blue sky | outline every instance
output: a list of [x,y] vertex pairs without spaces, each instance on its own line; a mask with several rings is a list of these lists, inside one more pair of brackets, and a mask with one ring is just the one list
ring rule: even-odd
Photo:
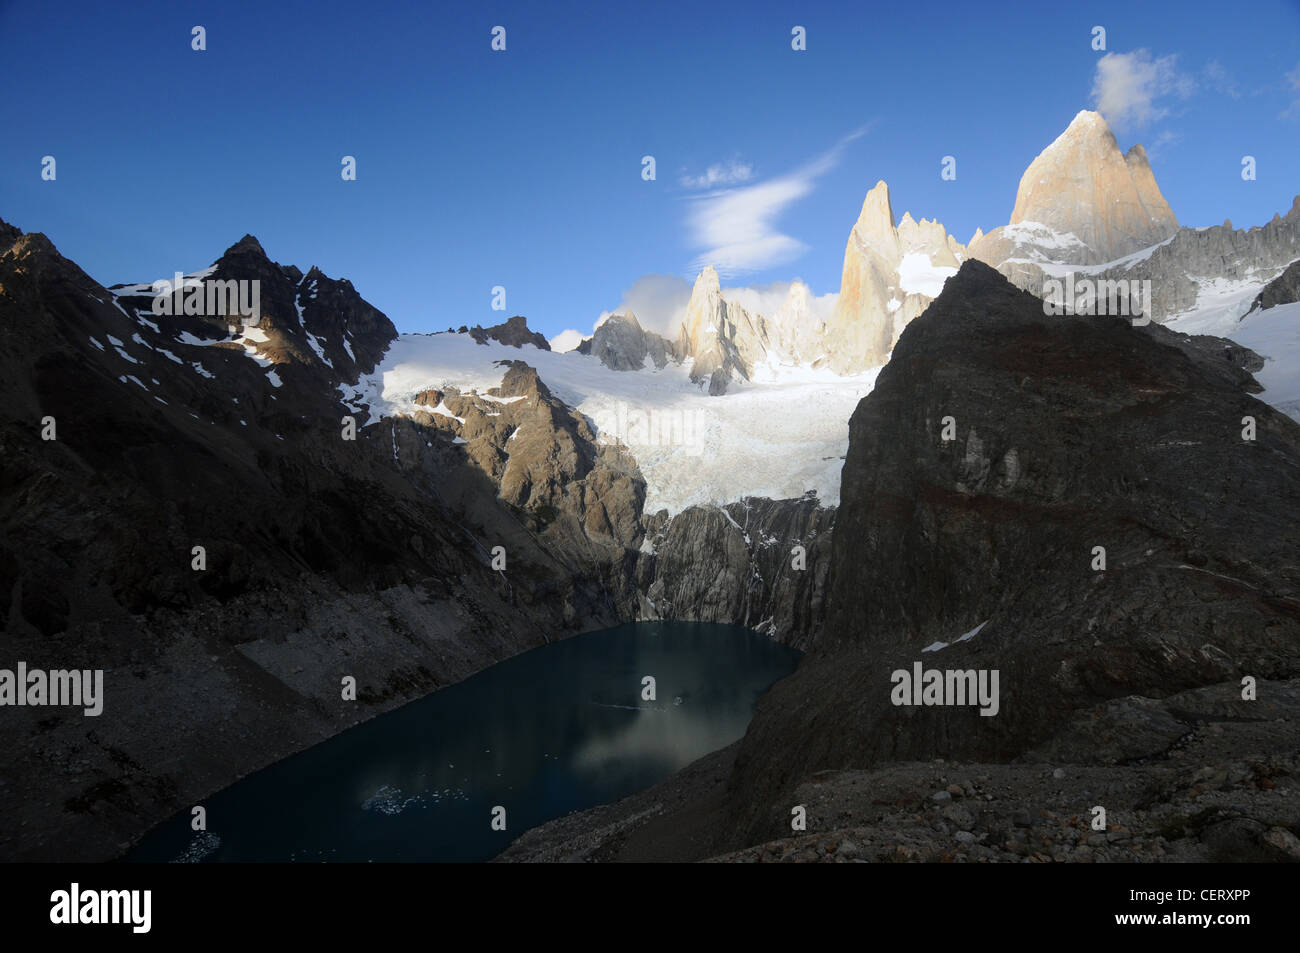
[[[879,178],[889,182],[896,216],[937,217],[961,241],[1008,220],[1021,172],[1079,111],[1103,100],[1122,147],[1146,143],[1159,186],[1184,225],[1263,224],[1300,194],[1300,2],[1019,4],[983,4],[651,3],[231,3],[139,2],[125,5],[0,0],[0,57],[8,76],[0,114],[0,217],[27,231],[42,231],[101,283],[145,281],[203,267],[250,231],[273,259],[347,278],[405,332],[503,320],[491,307],[493,285],[506,287],[507,314],[522,313],[549,337],[570,326],[585,331],[646,274],[690,279],[701,261],[724,257],[729,284],[759,286],[800,277],[818,294],[837,291],[845,241],[866,192]],[[356,182],[339,177],[344,154],[357,158]],[[1257,180],[1241,180],[1242,156],[1256,157]],[[194,25],[206,28],[207,51],[190,49]],[[945,154],[958,160],[954,182],[939,177]],[[806,27],[806,51],[790,49],[794,25]],[[1106,27],[1106,53],[1090,48],[1095,25]],[[57,180],[41,181],[41,159],[57,160]],[[506,27],[506,51],[490,50],[495,25]],[[645,154],[656,157],[656,181],[641,178]]]

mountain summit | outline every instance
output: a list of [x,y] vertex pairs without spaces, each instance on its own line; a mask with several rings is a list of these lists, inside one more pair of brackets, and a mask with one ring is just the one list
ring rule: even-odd
[[1072,235],[1086,247],[1087,264],[1108,262],[1152,245],[1173,235],[1180,225],[1157,185],[1141,144],[1122,154],[1113,132],[1099,113],[1085,110],[1078,113],[1064,132],[1034,159],[1021,178],[1009,224],[1039,223],[1063,235]]
[[839,301],[826,329],[826,348],[831,368],[841,373],[852,373],[884,363],[906,324],[927,308],[947,277],[955,273],[966,251],[937,221],[914,221],[908,212],[895,228],[888,185],[880,180],[868,193],[846,244]]

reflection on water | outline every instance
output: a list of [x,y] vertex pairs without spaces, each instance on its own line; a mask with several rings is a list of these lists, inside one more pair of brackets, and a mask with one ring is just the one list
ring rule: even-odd
[[[743,735],[758,697],[774,682],[793,671],[800,653],[742,628],[701,623],[637,623],[554,643],[496,665],[468,680],[372,720],[241,781],[206,800],[208,832],[191,832],[188,809],[150,834],[127,859],[146,861],[366,861],[487,860],[527,829],[551,819],[637,792]],[[507,831],[491,830],[492,807],[506,807]],[[642,677],[656,678],[656,699],[642,699]]]

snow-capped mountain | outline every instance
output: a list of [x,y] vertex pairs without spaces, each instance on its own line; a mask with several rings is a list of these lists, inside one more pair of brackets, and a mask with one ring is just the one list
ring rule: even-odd
[[1047,281],[1149,282],[1149,317],[1157,322],[1174,321],[1179,329],[1193,333],[1229,334],[1264,285],[1300,256],[1300,197],[1286,216],[1277,215],[1265,226],[1237,230],[1230,222],[1205,228],[1182,227],[1160,191],[1140,143],[1123,153],[1105,120],[1096,112],[1080,111],[1063,134],[1031,162],[1021,179],[1009,224],[972,238],[968,254],[993,266],[1020,287],[1042,297]]
[[1099,265],[1138,252],[1171,237],[1180,227],[1175,216],[1159,190],[1142,145],[1136,145],[1123,154],[1113,133],[1100,113],[1085,110],[1078,113],[1064,132],[1031,162],[1021,178],[1008,226],[997,227],[971,246],[970,254],[998,268],[1009,260],[1030,265],[1040,256],[1051,262],[1065,259],[1080,265]]

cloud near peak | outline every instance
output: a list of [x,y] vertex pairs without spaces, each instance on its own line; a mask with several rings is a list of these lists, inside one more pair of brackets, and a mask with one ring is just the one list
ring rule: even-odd
[[1141,49],[1128,53],[1108,53],[1097,62],[1092,89],[1092,95],[1098,109],[1114,128],[1139,128],[1163,118],[1170,111],[1159,102],[1173,95],[1185,99],[1196,90],[1196,80],[1178,70],[1176,54],[1153,58],[1149,50]]
[[866,126],[845,137],[829,150],[803,166],[783,176],[739,188],[729,188],[692,198],[687,215],[688,243],[699,251],[691,263],[694,272],[707,265],[715,265],[721,277],[727,278],[791,262],[806,251],[806,244],[778,230],[776,222],[780,214],[796,201],[810,193],[816,181],[838,163],[846,146],[867,132]]

